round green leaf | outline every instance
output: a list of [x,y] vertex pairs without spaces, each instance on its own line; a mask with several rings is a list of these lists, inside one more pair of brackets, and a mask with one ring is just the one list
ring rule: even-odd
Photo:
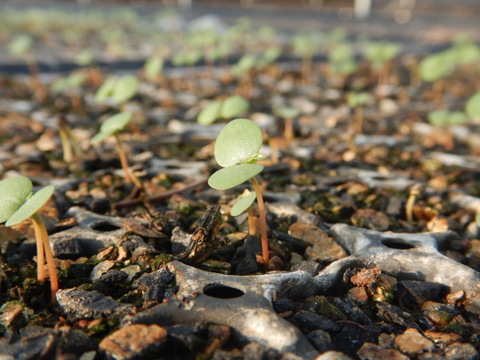
[[468,122],[468,118],[466,114],[464,112],[460,111],[454,111],[449,114],[449,122],[448,120],[449,125],[462,125],[467,123]]
[[102,124],[99,132],[95,136],[91,138],[90,143],[94,144],[104,140],[107,137],[124,129],[131,120],[132,114],[127,112],[123,112],[112,116],[105,120]]
[[218,101],[213,101],[206,107],[201,110],[197,118],[197,122],[202,125],[209,125],[216,121],[219,117],[221,112],[222,102]]
[[480,118],[480,92],[478,92],[471,97],[470,97],[466,104],[465,111],[467,115],[471,118]]
[[238,116],[245,112],[249,109],[249,103],[246,99],[239,95],[234,95],[225,99],[221,107],[221,117],[227,119]]
[[110,96],[115,86],[116,82],[116,78],[112,77],[108,78],[107,78],[100,88],[97,91],[94,98],[94,103],[99,104],[104,103]]
[[250,207],[253,202],[254,202],[256,197],[256,193],[254,192],[248,192],[247,194],[243,194],[239,196],[238,195],[237,201],[233,207],[231,208],[231,212],[230,212],[232,216],[237,216],[241,214]]
[[150,58],[146,61],[144,69],[145,69],[145,77],[149,80],[153,80],[161,73],[163,68],[164,62],[163,58],[156,56]]
[[16,36],[12,39],[8,45],[9,53],[15,56],[19,56],[23,55],[29,51],[33,44],[33,39],[30,35],[26,34],[21,34]]
[[33,188],[32,183],[27,177],[20,176],[18,177],[11,178],[0,181],[0,223],[7,221],[20,207],[31,193]]
[[210,176],[208,183],[210,187],[220,190],[225,190],[237,186],[259,174],[263,170],[264,166],[259,164],[242,164],[240,165],[233,165],[219,170]]
[[428,121],[431,125],[438,126],[446,126],[448,123],[448,118],[449,114],[448,111],[444,110],[436,110],[429,112],[427,116]]
[[116,103],[121,104],[127,101],[133,97],[137,93],[138,87],[138,79],[133,75],[125,75],[119,79],[116,83],[111,97]]
[[276,115],[282,118],[287,119],[292,119],[298,116],[300,111],[296,108],[287,106],[275,106],[273,110]]
[[37,192],[22,205],[8,220],[5,225],[10,226],[17,224],[25,220],[35,214],[49,199],[52,195],[54,191],[54,185],[50,185],[43,188]]
[[214,150],[215,158],[218,164],[223,167],[228,167],[232,165],[241,164],[245,163],[257,154],[258,154],[262,144],[262,133],[260,129],[253,121],[246,119],[237,119],[228,123],[219,134],[217,138]]

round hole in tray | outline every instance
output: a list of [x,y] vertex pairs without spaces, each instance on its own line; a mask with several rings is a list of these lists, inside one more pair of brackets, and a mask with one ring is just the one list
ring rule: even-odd
[[204,294],[210,297],[222,299],[231,299],[240,297],[244,295],[243,291],[239,289],[225,285],[217,283],[213,283],[205,286],[203,290]]

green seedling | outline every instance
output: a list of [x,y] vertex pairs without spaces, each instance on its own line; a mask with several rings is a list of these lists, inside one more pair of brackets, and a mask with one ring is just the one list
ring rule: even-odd
[[468,117],[472,119],[480,119],[480,92],[477,92],[468,99],[466,104],[465,107],[465,111]]
[[358,66],[355,58],[353,50],[351,45],[346,43],[338,43],[332,47],[328,55],[328,61],[330,72],[333,74],[341,76],[343,79],[340,85],[343,86],[345,79],[356,71]]
[[218,100],[211,102],[208,106],[201,110],[197,118],[197,122],[202,125],[209,125],[219,119],[230,119],[239,116],[247,111],[248,111],[250,104],[246,99],[239,95],[233,95],[228,97],[222,101],[218,101]]
[[315,51],[316,45],[314,40],[311,35],[302,33],[295,36],[292,44],[293,48],[293,52],[297,55],[302,59],[302,77],[305,82],[310,76],[312,68],[312,61],[313,55]]
[[400,50],[400,46],[398,44],[387,42],[373,42],[368,45],[366,49],[365,56],[370,63],[373,69],[378,75],[378,84],[380,85],[385,84],[388,77],[389,65],[392,59],[396,57]]
[[63,158],[66,164],[70,164],[74,159],[74,155],[79,158],[83,157],[83,152],[75,136],[73,135],[72,130],[68,123],[67,119],[62,115],[60,115],[58,121],[58,126],[59,136],[61,141],[63,153]]
[[474,65],[480,61],[480,46],[473,41],[467,34],[460,34],[455,37],[453,44],[452,49],[456,54],[455,58],[458,67],[459,66]]
[[158,56],[153,56],[148,59],[147,60],[144,66],[144,74],[145,78],[149,81],[158,81],[161,76],[163,69],[164,65],[164,61],[162,57]]
[[133,75],[125,75],[119,78],[117,77],[109,77],[97,91],[94,99],[95,103],[100,104],[105,104],[111,101],[114,105],[118,106],[123,104],[132,98],[137,94],[139,83],[138,79]]
[[356,135],[362,133],[363,129],[363,106],[370,101],[372,97],[369,93],[365,92],[361,92],[359,93],[349,93],[347,97],[347,105],[355,111],[355,125],[354,127]]
[[90,139],[91,144],[96,144],[104,140],[110,136],[114,136],[121,164],[122,169],[124,173],[126,183],[131,183],[133,182],[136,187],[141,189],[142,185],[140,181],[133,172],[129,170],[127,155],[125,150],[120,140],[119,134],[130,122],[133,114],[126,112],[121,112],[106,119],[102,124],[98,133]]
[[52,92],[57,94],[59,93],[66,94],[70,98],[71,104],[73,109],[78,110],[82,108],[81,100],[79,94],[78,95],[79,90],[86,81],[86,75],[82,72],[72,72],[69,76],[65,77],[59,79],[53,83],[51,88]]
[[[257,161],[265,158],[259,152],[263,142],[262,133],[260,129],[253,121],[246,119],[236,119],[228,123],[219,134],[216,141],[214,151],[215,158],[217,162],[222,168],[210,176],[208,183],[212,188],[223,190],[230,189],[251,179],[253,186],[253,192],[240,195],[236,203],[232,209],[232,215],[237,216],[249,209],[255,198],[257,199],[259,213],[263,262],[265,267],[268,267],[269,256],[265,207],[263,199],[262,190],[255,176],[263,170],[264,166],[257,163]],[[249,231],[251,235],[255,233],[253,215],[251,211],[249,213]]]
[[9,42],[8,47],[9,53],[13,56],[17,58],[21,58],[25,59],[30,73],[30,79],[31,85],[34,90],[36,96],[40,102],[44,102],[47,97],[47,92],[45,88],[41,82],[39,78],[39,73],[38,66],[36,58],[32,49],[34,41],[32,36],[27,34],[21,34],[16,36]]
[[443,89],[445,85],[445,78],[454,72],[456,67],[455,52],[448,49],[447,50],[434,54],[428,56],[421,60],[418,68],[420,79],[425,82],[433,83],[433,96],[437,101],[437,103],[441,103]]
[[468,116],[464,112],[460,111],[435,110],[434,110],[428,113],[427,117],[428,121],[431,125],[443,127],[447,126],[456,125],[462,125],[468,122]]
[[32,192],[33,186],[31,181],[27,177],[20,176],[0,181],[0,200],[2,204],[0,208],[0,223],[4,223],[8,227],[18,224],[31,217],[33,223],[36,241],[37,253],[37,276],[39,281],[44,282],[46,277],[45,270],[45,257],[47,263],[50,281],[52,300],[55,300],[55,295],[59,288],[56,268],[48,237],[47,231],[43,222],[37,213],[51,197],[54,191],[54,185],[47,186],[34,193]]
[[289,143],[294,139],[293,119],[299,116],[299,111],[296,107],[282,106],[276,106],[272,109],[275,115],[284,119],[284,128],[283,137],[286,142]]

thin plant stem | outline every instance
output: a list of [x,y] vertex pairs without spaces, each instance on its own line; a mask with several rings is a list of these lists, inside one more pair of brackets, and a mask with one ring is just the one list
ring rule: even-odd
[[361,134],[363,130],[363,109],[361,105],[355,108],[355,112],[356,130],[356,134]]
[[122,169],[123,169],[125,177],[125,182],[129,184],[133,182],[138,188],[142,188],[142,185],[138,178],[129,170],[128,162],[125,150],[120,141],[118,134],[114,134],[119,155]]
[[257,202],[259,211],[261,239],[262,255],[265,269],[268,267],[269,257],[269,250],[267,233],[266,212],[261,188],[256,178],[254,176],[251,180],[253,185],[254,190],[256,193]]
[[[50,278],[51,294],[53,302],[55,299],[55,295],[59,288],[58,277],[55,263],[48,238],[48,234],[44,224],[41,220],[38,215],[34,214],[32,217],[36,238],[37,244],[37,255],[42,252],[41,258],[37,257],[38,264],[39,268],[38,273],[38,279],[43,282],[45,279],[44,264],[43,251],[46,257],[48,270]],[[42,278],[40,278],[42,272]]]
[[256,235],[256,231],[255,220],[252,208],[250,206],[247,210],[248,218],[248,225],[249,235],[254,236]]
[[284,119],[284,126],[285,124],[284,131],[284,138],[287,144],[289,144],[292,140],[294,137],[293,123],[293,119],[290,117],[288,117]]
[[59,130],[59,134],[62,146],[63,154],[63,158],[66,163],[70,163],[73,159],[73,157],[71,145],[68,135],[64,128],[60,128]]

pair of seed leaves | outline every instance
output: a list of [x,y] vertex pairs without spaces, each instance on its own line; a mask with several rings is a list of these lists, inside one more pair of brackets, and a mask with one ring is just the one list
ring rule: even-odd
[[111,116],[104,121],[101,126],[99,132],[90,139],[91,144],[95,144],[102,141],[109,136],[117,133],[123,130],[128,124],[132,118],[132,113],[126,112],[122,112]]
[[[264,166],[256,163],[259,160],[264,159],[264,155],[258,154],[263,142],[261,129],[252,121],[247,119],[237,119],[229,122],[222,130],[217,137],[214,149],[214,155],[217,162],[222,168],[211,175],[207,183],[213,188],[221,190],[232,188],[256,176],[263,170]],[[244,212],[253,202],[256,196],[256,192],[246,192],[238,197],[236,204],[231,208],[231,215],[237,216]]]
[[35,193],[32,193],[33,186],[31,181],[27,177],[20,176],[0,181],[0,200],[2,205],[0,208],[0,223],[6,222],[4,226],[12,226],[21,222],[34,215],[50,198],[54,191],[54,186],[51,185],[44,187]]

